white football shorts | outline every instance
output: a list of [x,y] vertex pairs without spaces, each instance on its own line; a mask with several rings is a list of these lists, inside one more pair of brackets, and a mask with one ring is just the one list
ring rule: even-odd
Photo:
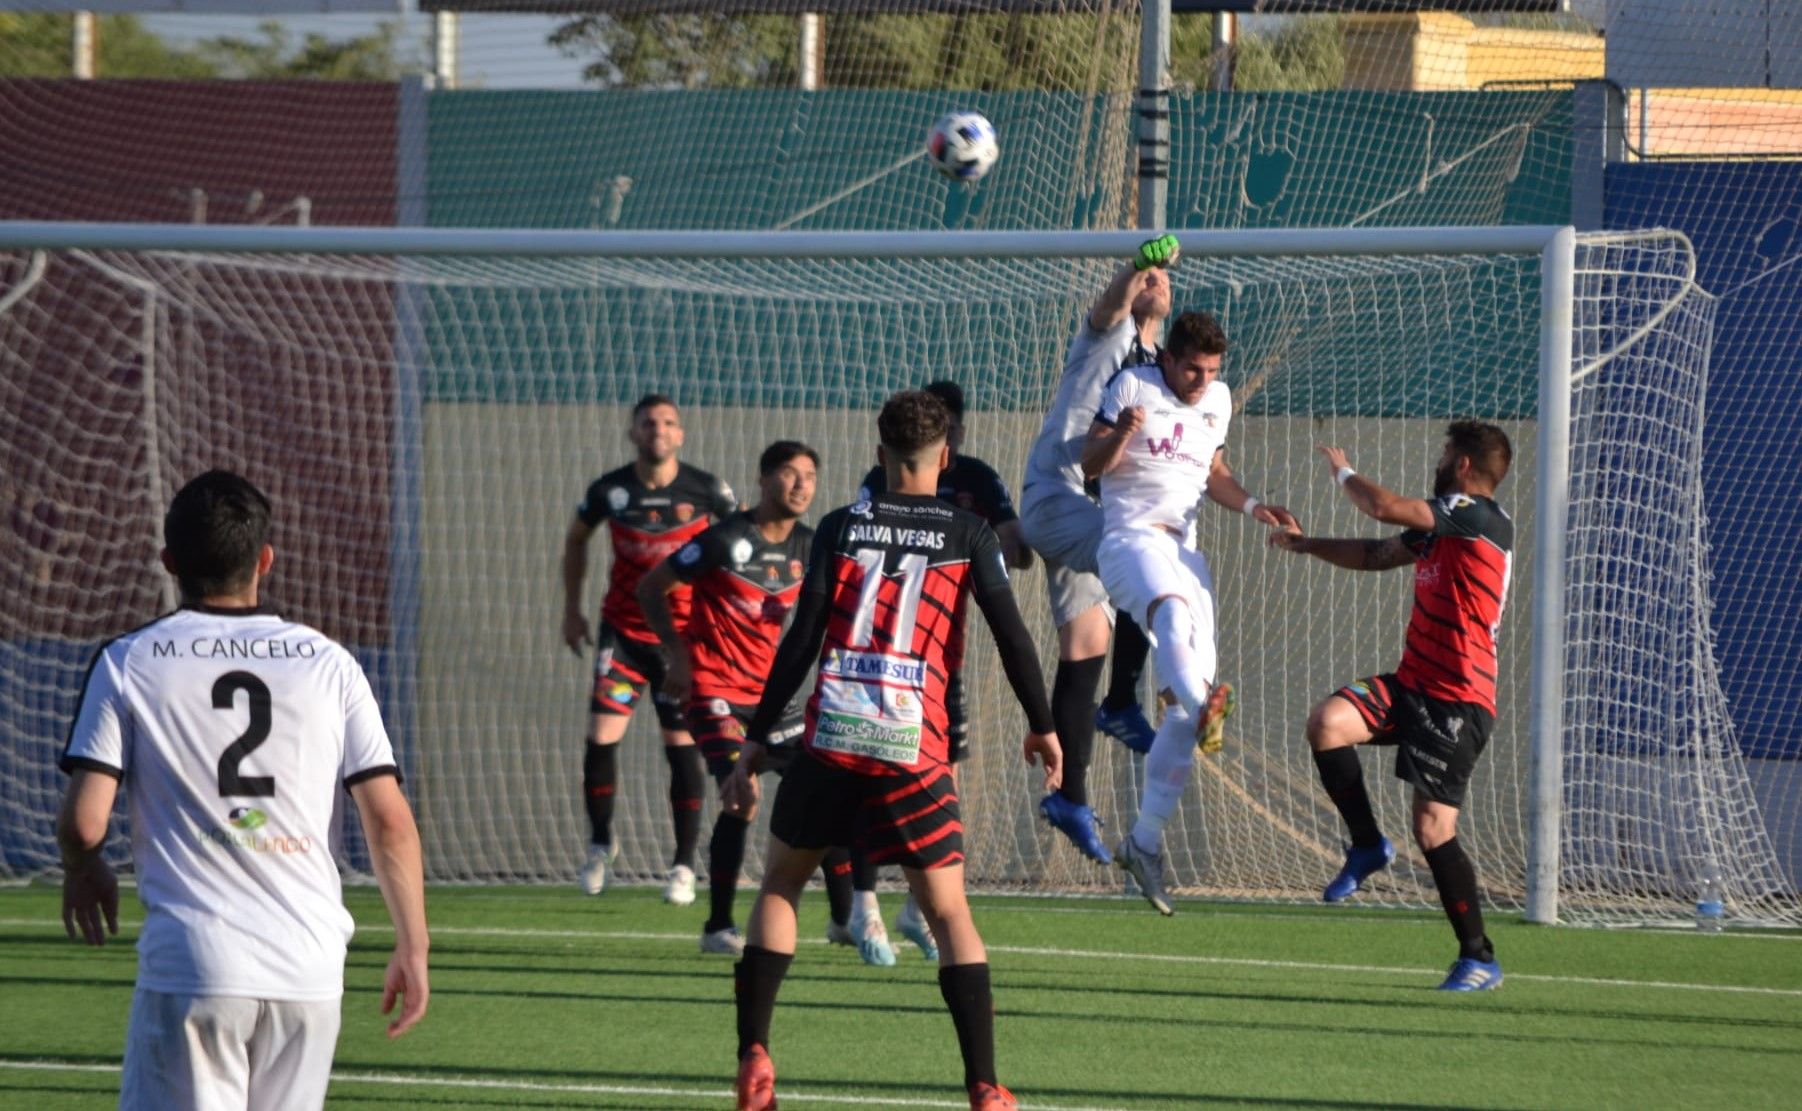
[[341,1018],[341,1000],[303,1002],[161,993],[139,989],[133,995],[119,1106],[124,1111],[318,1111],[324,1104]]
[[1162,529],[1148,527],[1110,532],[1102,539],[1098,554],[1100,575],[1116,608],[1130,615],[1156,645],[1156,636],[1148,612],[1155,599],[1174,596],[1189,604],[1193,621],[1195,663],[1207,683],[1213,684],[1217,667],[1215,606],[1210,569],[1205,555]]

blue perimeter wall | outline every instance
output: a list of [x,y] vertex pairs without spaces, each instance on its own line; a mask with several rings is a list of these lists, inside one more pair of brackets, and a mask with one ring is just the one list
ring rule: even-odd
[[1712,588],[1722,681],[1748,757],[1802,758],[1802,706],[1794,697],[1802,682],[1802,467],[1796,449],[1802,425],[1802,267],[1794,265],[1802,248],[1802,163],[1650,163],[1612,164],[1605,173],[1606,218],[1609,229],[1667,227],[1687,233],[1697,249],[1700,285],[1720,299],[1709,386],[1704,481],[1713,563]]

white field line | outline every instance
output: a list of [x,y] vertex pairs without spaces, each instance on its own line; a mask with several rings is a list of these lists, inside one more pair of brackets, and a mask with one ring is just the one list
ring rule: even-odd
[[[1134,962],[1422,977],[1444,975],[1439,968],[1399,967],[1177,954],[1165,954],[988,944],[987,951],[1012,955],[1056,957],[1101,962]],[[434,936],[609,941],[667,941],[694,945],[696,934],[665,932],[434,926],[431,931]],[[1631,980],[1508,972],[1506,978],[1519,981],[1609,987],[1675,990],[1802,998],[1802,989],[1794,989],[1684,982]],[[0,918],[0,927],[45,926],[42,920]],[[392,933],[391,925],[369,924],[357,927],[364,933]],[[823,939],[800,939],[800,944],[822,946],[829,944]],[[141,923],[121,922],[122,927],[132,927]]]
[[[428,1087],[583,1095],[620,1095],[709,1100],[731,1100],[732,1089],[692,1089],[665,1087],[514,1081],[479,1078],[421,1076],[399,1073],[351,1072],[333,1071],[330,1078],[337,1083]],[[966,1109],[967,1101],[849,1095],[825,1092],[797,1092],[786,1084],[780,1094],[784,1102],[863,1106]],[[0,1058],[0,1069],[32,1071],[101,1074],[119,1074],[121,1066]],[[1115,1111],[1119,1109],[1033,1102],[1022,1105],[1052,1111]]]

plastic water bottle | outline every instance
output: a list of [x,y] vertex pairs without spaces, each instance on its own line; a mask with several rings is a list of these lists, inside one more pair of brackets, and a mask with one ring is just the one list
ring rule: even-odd
[[1709,934],[1717,934],[1723,931],[1724,915],[1723,886],[1718,870],[1710,865],[1703,872],[1698,882],[1695,906],[1695,920],[1698,931]]

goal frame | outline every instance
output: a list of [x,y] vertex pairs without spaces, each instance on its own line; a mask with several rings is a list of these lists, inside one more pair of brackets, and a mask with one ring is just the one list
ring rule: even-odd
[[[1176,229],[1184,254],[1194,257],[1336,255],[1537,254],[1541,261],[1536,474],[1536,536],[1531,619],[1529,735],[1531,743],[1527,841],[1526,919],[1539,924],[1557,922],[1562,790],[1564,619],[1564,563],[1568,518],[1573,309],[1576,233],[1572,226],[1525,225],[1501,227],[1413,227],[1321,229]],[[399,255],[686,258],[1128,258],[1145,237],[1146,231],[616,231],[565,229],[449,229],[412,227],[262,226],[0,221],[0,250]]]

